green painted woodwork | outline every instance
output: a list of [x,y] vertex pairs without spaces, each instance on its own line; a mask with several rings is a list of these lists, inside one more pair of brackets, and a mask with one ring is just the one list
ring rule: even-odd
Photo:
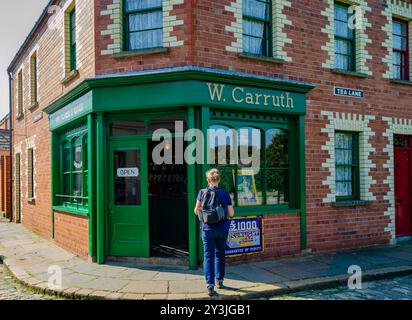
[[[189,222],[189,265],[191,269],[196,269],[198,260],[197,253],[197,218],[194,214],[193,209],[196,203],[196,169],[194,165],[187,165],[188,206]],[[195,128],[195,113],[194,108],[188,108],[188,117],[187,126],[190,130],[190,128]]]
[[305,129],[305,117],[300,115],[298,122],[298,126],[297,130],[299,138],[299,151],[298,155],[299,159],[299,174],[296,176],[299,181],[299,187],[298,191],[300,195],[300,206],[301,210],[300,219],[300,230],[301,246],[301,250],[307,249],[307,224],[306,192],[306,158]]
[[104,115],[100,113],[97,114],[96,127],[96,221],[97,225],[96,229],[97,245],[97,262],[102,265],[105,261],[106,253],[105,236],[106,232],[105,227],[105,208],[106,200],[105,191],[106,176],[105,165],[106,159],[105,146],[106,148],[105,122]]
[[[147,156],[147,140],[126,140],[124,141],[110,141],[109,153],[110,157],[108,171],[109,185],[108,183],[109,201],[108,233],[109,241],[108,256],[114,256],[137,257],[150,257],[149,228],[148,193],[147,183],[148,179]],[[120,189],[116,188],[114,183],[115,179],[120,180],[117,170],[120,168],[116,166],[115,153],[119,159],[121,154],[125,155],[124,160],[128,163],[120,163],[126,168],[137,167],[139,171],[139,177],[122,178],[136,183],[140,186],[133,185],[134,192],[130,190],[131,185],[125,185],[123,191],[132,192],[132,197],[125,196],[124,199],[119,195]]]
[[[193,70],[195,67],[188,67],[188,70],[172,70],[168,72],[163,72],[134,75],[124,76],[101,77],[90,79],[84,79],[80,84],[44,109],[47,114],[52,114],[89,92],[93,90],[93,98],[95,95],[95,89],[102,89],[103,93],[108,87],[126,86],[130,86],[150,83],[155,84],[154,88],[157,93],[156,102],[160,96],[163,96],[157,88],[156,84],[167,82],[171,84],[180,81],[195,80],[204,84],[209,82],[212,83],[220,83],[234,85],[263,88],[271,90],[284,91],[304,94],[315,87],[310,84],[282,80],[251,77],[223,73],[208,69],[202,70]],[[190,104],[198,106],[202,105],[199,100],[196,105],[197,97],[197,92],[189,91],[187,87],[176,86],[176,91],[172,94],[177,95],[188,95],[195,98],[190,100]],[[116,96],[120,100],[127,100],[135,92],[126,90],[126,96]],[[300,106],[297,100],[298,108],[304,108],[304,106]],[[104,100],[102,96],[99,101]],[[164,97],[159,98],[164,101]],[[116,105],[110,108],[114,109]],[[166,106],[170,105],[167,102]],[[257,110],[253,107],[252,110]],[[304,102],[304,96],[302,101]]]
[[[114,148],[141,148],[143,153],[147,153],[147,140],[152,138],[152,134],[124,137],[107,137],[110,123],[117,120],[142,120],[146,122],[167,116],[172,116],[185,119],[189,128],[198,128],[205,132],[213,124],[229,125],[235,127],[250,125],[264,129],[276,127],[286,129],[290,134],[290,157],[292,165],[290,175],[290,195],[295,194],[289,205],[246,207],[236,208],[236,216],[300,213],[301,243],[302,250],[306,248],[306,198],[305,175],[305,128],[304,117],[306,110],[305,93],[314,87],[307,84],[290,83],[253,78],[244,78],[237,76],[196,71],[182,71],[134,76],[91,79],[84,80],[81,84],[45,109],[50,118],[50,128],[52,132],[52,155],[59,154],[62,134],[68,136],[76,132],[72,129],[87,123],[88,182],[89,250],[90,256],[96,256],[98,263],[104,263],[108,255],[149,256],[149,221],[139,222],[145,224],[147,233],[138,232],[143,237],[142,244],[137,250],[131,243],[113,247],[112,240],[117,238],[111,226],[118,221],[112,219],[111,206],[113,202],[113,162],[112,155]],[[192,212],[197,190],[205,186],[205,172],[211,167],[206,164],[187,167],[189,216],[189,266],[196,269],[198,261],[203,260],[203,249],[199,222]],[[52,194],[61,189],[60,181],[61,169],[58,158],[52,156]],[[134,210],[126,208],[122,213],[125,225],[132,224]],[[265,104],[265,94],[267,103],[272,99],[283,96],[284,108]],[[147,157],[142,155],[142,174],[147,176]],[[64,211],[52,196],[52,209]],[[83,215],[85,211],[65,208],[67,212]],[[140,211],[142,216],[148,216],[148,206]],[[293,98],[293,108],[287,106],[287,98]],[[147,192],[147,183],[142,183],[142,191]],[[232,117],[235,113],[241,115],[241,120]],[[207,143],[203,155],[207,156]],[[215,84],[218,91],[214,93]]]
[[87,144],[88,148],[87,153],[89,158],[88,165],[88,193],[89,223],[89,257],[96,257],[97,253],[96,234],[96,178],[96,164],[95,143],[96,139],[95,134],[96,134],[95,121],[95,115],[89,113],[88,118],[88,135],[87,133],[88,142]]
[[50,130],[54,130],[83,117],[91,112],[93,108],[92,92],[88,92],[83,96],[76,100],[70,103],[66,106],[49,116],[50,124]]

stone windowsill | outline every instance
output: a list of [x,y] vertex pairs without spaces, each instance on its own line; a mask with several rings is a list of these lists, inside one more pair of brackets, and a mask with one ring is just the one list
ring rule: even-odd
[[164,47],[160,48],[155,48],[138,50],[128,51],[122,51],[118,53],[114,53],[113,56],[115,58],[124,58],[138,56],[150,55],[155,54],[166,53],[170,52],[170,48]]
[[30,107],[29,106],[28,110],[32,111],[38,108],[39,106],[38,102],[34,102],[36,103],[32,103]]
[[79,75],[79,71],[77,70],[72,70],[66,77],[62,79],[61,83],[64,85],[68,84],[71,81]]
[[344,200],[340,201],[337,201],[333,203],[332,204],[333,207],[352,207],[363,206],[367,206],[371,204],[372,203],[371,201],[361,200]]
[[271,57],[264,56],[258,55],[249,54],[245,53],[239,53],[238,56],[240,58],[246,59],[250,59],[262,61],[277,64],[283,64],[284,62],[284,60],[282,59]]
[[361,78],[367,78],[368,76],[367,74],[358,72],[344,70],[336,69],[331,69],[331,72],[335,74],[338,74],[343,75],[356,77]]
[[401,80],[395,79],[391,79],[390,82],[394,84],[408,85],[412,85],[412,81],[408,80]]

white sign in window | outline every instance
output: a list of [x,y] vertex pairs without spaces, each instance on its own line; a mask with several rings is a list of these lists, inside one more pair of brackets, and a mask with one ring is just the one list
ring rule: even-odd
[[139,177],[139,168],[118,168],[117,171],[117,176],[120,177]]

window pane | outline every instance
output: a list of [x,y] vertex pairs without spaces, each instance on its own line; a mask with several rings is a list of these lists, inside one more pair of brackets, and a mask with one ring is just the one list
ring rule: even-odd
[[138,10],[151,8],[156,7],[161,7],[162,5],[162,0],[126,0],[126,11]]
[[243,22],[244,34],[256,37],[262,38],[266,35],[264,34],[265,28],[265,23],[261,22],[246,20],[246,18]]
[[236,182],[238,198],[238,206],[251,206],[262,205],[262,192],[261,173],[256,174],[253,170],[247,170],[243,169],[238,171]]
[[337,54],[336,53],[335,60],[335,66],[337,69],[344,70],[351,70],[350,63],[350,57],[348,56]]
[[[65,174],[63,175],[62,190],[62,194],[65,195],[70,195],[70,174]],[[64,199],[64,201],[69,202],[72,200],[69,198],[66,199]]]
[[243,14],[248,16],[267,20],[270,19],[270,8],[268,4],[268,1],[248,0],[243,0]]
[[251,37],[244,35],[243,38],[243,44],[244,52],[252,54],[260,55],[264,55],[266,51],[266,48],[265,50],[263,44],[263,40],[264,39]]
[[141,179],[140,175],[141,167],[141,160],[140,158],[141,154],[140,150],[116,150],[114,153],[114,175],[115,179],[114,183],[115,205],[120,206],[137,205],[141,205]]
[[145,31],[130,33],[129,38],[129,46],[130,50],[135,50],[149,48],[153,48],[162,47],[163,45],[163,30],[161,29],[156,29],[158,30]]
[[335,21],[335,34],[338,36],[351,39],[353,38],[353,30],[350,29],[347,22]]
[[393,78],[396,79],[402,79],[402,74],[401,67],[397,66],[394,65],[393,68]]
[[232,170],[220,170],[221,176],[221,181],[219,185],[219,188],[221,188],[225,190],[230,194],[232,201],[233,205],[235,203],[234,194],[235,194],[234,179],[234,171]]
[[345,167],[337,166],[336,169],[336,177],[337,181],[352,181],[352,168],[349,166]]
[[64,172],[69,172],[70,170],[70,146],[67,144],[66,144],[63,149],[62,153],[63,171]]
[[262,152],[261,147],[261,131],[258,129],[250,127],[244,127],[239,129],[238,135],[239,153],[239,165],[245,167],[250,167],[254,165],[259,166],[262,158],[261,156]]
[[398,65],[398,66],[402,64],[402,53],[400,52],[395,52],[397,51],[393,52],[393,64]]
[[75,144],[74,149],[74,158],[73,167],[73,171],[81,171],[83,168],[83,155],[82,150],[81,139],[79,139],[80,141],[80,146],[79,144]]
[[224,166],[228,166],[236,164],[237,162],[235,147],[236,137],[236,131],[226,126],[214,125],[216,126],[211,126],[208,132],[209,157],[211,164],[215,165]]
[[344,21],[348,21],[348,17],[349,13],[348,12],[348,8],[347,6],[343,6],[338,4],[335,4],[334,10],[335,14],[335,19],[337,20]]
[[350,55],[351,53],[351,45],[350,41],[338,39],[336,39],[335,43],[335,47],[336,53],[346,55]]
[[336,185],[336,196],[352,196],[352,183],[350,182],[337,182]]
[[147,30],[149,29],[162,28],[162,23],[163,25],[162,18],[162,11],[156,11],[154,12],[133,14],[129,15],[129,32]]
[[113,136],[121,136],[136,135],[145,134],[146,132],[145,122],[141,121],[116,121],[110,125],[110,135]]
[[281,129],[271,129],[266,132],[266,163],[267,167],[281,167],[288,166],[288,137],[287,132]]
[[267,184],[266,195],[268,205],[272,205],[287,204],[289,201],[288,192],[289,188],[288,171],[282,170],[266,170],[265,175],[267,180]]
[[[83,177],[82,173],[75,173],[73,177],[74,180],[73,181],[74,184],[73,195],[75,197],[82,197],[83,183]],[[81,199],[75,198],[74,201],[74,202],[81,203],[82,201]]]
[[182,118],[176,117],[174,118],[166,118],[162,119],[160,118],[149,122],[149,133],[152,134],[157,130],[167,130],[172,133],[176,133],[176,128],[177,122],[183,122],[183,130],[186,130],[187,128],[186,122],[182,116]]
[[393,38],[393,48],[395,49],[404,51],[407,50],[406,41],[406,39],[407,38],[394,35]]

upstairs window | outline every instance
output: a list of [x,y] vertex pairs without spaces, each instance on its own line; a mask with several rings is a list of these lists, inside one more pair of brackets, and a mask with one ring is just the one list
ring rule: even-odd
[[70,60],[70,71],[73,71],[77,69],[77,55],[76,44],[77,46],[76,39],[76,11],[74,7],[70,12],[69,15],[69,40]]
[[271,39],[272,35],[271,30],[271,0],[243,0],[243,50],[245,53],[264,56],[271,56]]
[[30,77],[31,97],[31,106],[34,106],[38,101],[38,74],[37,57],[37,53],[35,53],[31,56],[30,61]]
[[335,38],[335,68],[340,70],[349,71],[356,71],[355,54],[356,50],[355,31],[356,30],[349,27],[349,18],[350,18],[348,10],[349,6],[348,4],[335,3],[334,10]]
[[124,6],[125,22],[125,44],[126,50],[137,50],[163,47],[163,19],[162,0],[125,0]]
[[399,20],[393,20],[393,63],[392,61],[393,68],[393,78],[400,80],[409,80],[409,55],[408,32],[408,22]]
[[17,117],[22,117],[23,115],[23,76],[22,71],[21,69],[18,73],[17,78]]

